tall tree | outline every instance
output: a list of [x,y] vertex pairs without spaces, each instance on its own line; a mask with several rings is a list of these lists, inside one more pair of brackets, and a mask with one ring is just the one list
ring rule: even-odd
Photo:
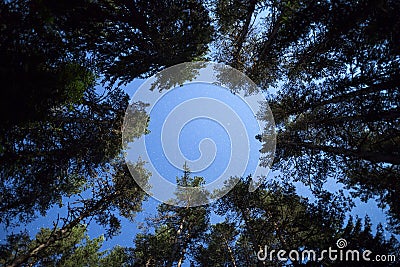
[[[91,184],[89,195],[86,199],[83,195],[79,195],[77,200],[72,203],[68,203],[68,214],[55,222],[52,230],[47,232],[46,238],[36,239],[30,246],[11,258],[7,264],[11,266],[20,266],[32,261],[35,262],[40,260],[47,255],[47,251],[60,242],[69,237],[76,227],[83,223],[87,224],[94,220],[106,230],[105,235],[108,239],[120,231],[120,218],[124,217],[132,221],[136,213],[141,210],[142,202],[146,195],[144,191],[136,184],[135,179],[146,181],[149,177],[149,172],[144,169],[144,162],[138,162],[132,165],[129,170],[125,163],[121,160],[113,162],[111,166],[103,170],[102,176],[97,177]],[[131,175],[135,176],[134,180]]]
[[109,81],[111,86],[118,80],[126,83],[140,76],[152,74],[164,67],[191,60],[206,53],[212,31],[208,15],[201,2],[196,0],[163,2],[155,1],[103,0],[90,1],[86,0],[82,1],[16,0],[18,1],[1,1],[0,32],[1,69],[0,76],[4,89],[1,93],[1,114],[2,122],[14,123],[41,117],[51,108],[67,102],[72,102],[80,99],[88,83],[93,80],[92,73],[104,82]]
[[[135,246],[134,253],[138,266],[165,266],[169,267],[176,266],[181,267],[187,257],[188,253],[193,247],[202,237],[206,229],[209,222],[209,207],[205,206],[195,207],[191,207],[190,196],[180,194],[177,191],[177,198],[187,204],[182,207],[172,206],[164,203],[159,205],[157,217],[151,219],[150,226],[154,228],[154,233],[146,233],[137,235],[135,239]],[[181,186],[190,187],[198,187],[203,185],[204,181],[202,177],[191,177],[189,170],[185,164],[184,170],[184,174],[181,178],[177,178],[177,184]]]
[[[102,253],[98,252],[100,248],[103,238],[101,237],[91,240],[85,234],[85,226],[80,225],[72,229],[72,230],[68,237],[56,242],[52,246],[33,257],[26,263],[26,266],[32,265],[41,266],[74,266],[72,264],[93,266],[100,257]],[[18,256],[36,245],[36,243],[41,243],[52,235],[52,229],[42,228],[33,240],[32,240],[25,234],[10,236],[8,239],[9,243],[6,245],[2,245],[3,252],[2,254],[4,267],[13,260],[13,258]]]
[[[112,159],[118,155],[121,148],[121,130],[125,108],[128,100],[126,95],[119,91],[112,92],[103,102],[93,90],[81,101],[85,103],[77,106],[72,110],[64,108],[59,109],[48,115],[45,121],[30,122],[24,126],[14,127],[4,130],[2,138],[1,169],[1,198],[0,210],[2,223],[10,223],[12,218],[17,219],[21,222],[28,221],[38,212],[44,214],[51,205],[61,201],[62,196],[70,196],[81,191],[84,185],[88,179],[97,177],[97,168],[103,167]],[[131,111],[141,114],[145,112],[139,108]],[[138,129],[144,126],[137,123]]]
[[[284,86],[272,104],[275,117],[280,132],[278,136],[278,156],[285,162],[295,159],[297,168],[296,176],[310,184],[314,184],[318,188],[321,184],[321,178],[335,177],[353,190],[355,196],[362,196],[365,200],[377,196],[382,206],[389,205],[389,217],[393,228],[398,234],[400,210],[396,199],[399,195],[398,183],[400,159],[399,143],[400,139],[399,86],[399,51],[396,44],[400,30],[398,17],[395,13],[398,3],[387,1],[378,2],[364,1],[354,4],[339,3],[331,8],[343,17],[327,16],[326,30],[316,33],[322,37],[309,45],[297,57],[289,74],[290,81]],[[352,19],[345,21],[350,15]],[[396,25],[389,28],[388,24]],[[373,29],[379,30],[378,35]]]
[[238,250],[249,255],[243,254],[239,257],[245,262],[239,265],[258,266],[263,266],[263,262],[258,262],[254,255],[266,245],[271,248],[281,248],[289,251],[293,248],[303,246],[317,248],[321,245],[323,241],[328,239],[335,235],[335,230],[340,227],[345,215],[345,211],[349,209],[348,202],[344,197],[339,198],[326,192],[320,196],[319,201],[315,204],[311,204],[304,198],[298,196],[295,192],[295,188],[289,184],[282,186],[276,183],[272,183],[268,185],[264,184],[257,190],[251,193],[248,190],[250,184],[251,176],[244,179],[240,179],[235,188],[217,202],[216,207],[216,213],[220,215],[226,215],[227,222],[235,225],[236,229],[240,229],[241,236],[236,239],[238,244],[245,245]]
[[[209,231],[204,237],[201,243],[200,242],[201,246],[197,245],[196,249],[193,256],[194,260],[198,265],[203,266],[213,266],[218,267],[229,266],[236,267],[240,266],[245,260],[238,260],[238,254],[245,255],[245,253],[238,252],[240,249],[240,242],[238,241],[238,237],[240,230],[237,230],[234,223],[223,222],[214,225],[210,225],[208,231]],[[249,257],[251,253],[250,251]]]
[[[385,239],[382,227],[378,226],[376,234],[372,234],[371,221],[366,217],[364,224],[360,219],[346,218],[345,214],[348,209],[345,199],[338,197],[326,192],[314,203],[297,195],[293,186],[274,183],[263,185],[254,192],[248,192],[250,180],[246,178],[240,180],[235,188],[217,202],[215,210],[217,214],[226,216],[224,222],[211,226],[203,242],[198,244],[193,255],[197,266],[286,266],[291,263],[291,266],[341,266],[342,262],[338,261],[332,261],[327,257],[320,263],[316,259],[321,255],[321,251],[330,247],[335,248],[338,238],[345,238],[348,242],[349,248],[361,252],[367,249],[372,251],[374,255],[397,255],[399,250],[399,243],[394,236]],[[270,251],[287,250],[286,258],[290,250],[295,250],[301,253],[306,250],[314,250],[317,256],[315,260],[303,261],[300,259],[281,261],[276,256],[270,259],[268,254],[265,261],[257,259],[257,253],[262,259],[265,255],[265,246]],[[398,262],[391,262],[393,267]]]
[[[103,0],[93,1],[36,1],[19,0],[0,2],[0,80],[4,88],[0,94],[0,108],[1,126],[0,133],[1,199],[0,210],[2,223],[10,223],[10,218],[16,218],[22,222],[29,221],[38,212],[44,214],[50,206],[60,201],[62,197],[76,194],[86,182],[96,176],[97,168],[103,168],[110,160],[119,155],[121,147],[121,130],[124,113],[128,105],[128,97],[120,88],[112,88],[116,81],[128,82],[137,77],[151,74],[164,67],[185,61],[189,61],[204,54],[212,32],[206,10],[199,1],[174,1],[170,2],[148,1]],[[135,106],[140,119],[144,117],[144,106]],[[95,87],[100,80],[107,89],[103,93]]]
[[[217,28],[220,33],[215,43],[219,48],[215,57],[242,70],[262,88],[266,90],[273,86],[282,85],[276,96],[271,96],[271,106],[278,131],[276,168],[280,169],[285,166],[294,178],[303,182],[318,192],[327,179],[337,178],[355,192],[354,196],[361,196],[365,199],[378,197],[382,206],[388,205],[390,219],[394,230],[398,233],[400,212],[397,204],[399,168],[399,99],[399,51],[400,21],[396,11],[399,7],[398,1],[359,1],[355,2],[335,1],[224,1],[213,1]],[[263,151],[268,151],[266,143]]]
[[[90,239],[86,232],[87,228],[83,225],[76,225],[67,236],[55,242],[49,247],[41,251],[36,256],[31,258],[21,266],[66,266],[70,267],[77,266],[127,266],[129,254],[128,249],[118,246],[108,251],[101,251],[101,246],[104,240],[103,236],[94,239]],[[51,237],[53,233],[54,229],[42,228],[34,239],[30,239],[29,235],[25,233],[11,235],[7,237],[7,243],[0,246],[0,262],[3,266],[7,266],[15,258],[29,250],[31,248]]]

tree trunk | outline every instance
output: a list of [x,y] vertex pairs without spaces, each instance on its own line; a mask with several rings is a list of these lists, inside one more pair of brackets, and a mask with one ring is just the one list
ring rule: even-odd
[[69,223],[65,225],[60,229],[54,231],[50,237],[43,243],[39,244],[35,247],[30,249],[28,252],[13,259],[13,260],[7,267],[13,267],[20,266],[25,263],[31,258],[35,257],[42,251],[48,248],[57,241],[62,239],[69,234],[71,230],[79,224],[82,220],[91,216],[97,211],[103,210],[107,207],[107,203],[119,196],[116,194],[103,198],[96,202],[97,203],[83,212]]
[[227,238],[226,240],[225,236],[223,236],[224,242],[226,246],[229,253],[229,257],[230,256],[233,267],[237,267],[235,259],[234,254],[229,244]]
[[172,267],[174,261],[174,257],[178,254],[179,250],[179,244],[180,236],[182,233],[185,221],[185,219],[183,219],[179,226],[178,231],[177,229],[176,236],[174,242],[174,246],[172,252],[172,253],[168,262],[166,266],[168,267]]

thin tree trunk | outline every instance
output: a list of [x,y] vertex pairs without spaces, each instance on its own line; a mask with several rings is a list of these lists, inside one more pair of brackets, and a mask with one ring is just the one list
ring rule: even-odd
[[174,246],[172,252],[172,253],[170,256],[170,258],[167,264],[167,267],[172,267],[174,260],[174,258],[177,254],[179,250],[179,242],[180,236],[182,233],[185,221],[185,219],[183,219],[178,228],[174,242]]
[[250,28],[250,24],[257,2],[257,0],[253,0],[248,4],[250,5],[242,30],[237,42],[235,51],[233,54],[233,59],[234,61],[232,66],[237,69],[241,66],[239,66],[240,57],[240,53],[243,47],[244,42],[248,33]]
[[44,242],[30,249],[27,253],[20,255],[13,259],[11,263],[6,266],[13,267],[20,266],[25,263],[30,259],[37,256],[40,252],[46,249],[56,242],[62,239],[69,234],[71,230],[75,227],[84,219],[92,216],[94,212],[104,209],[110,201],[118,196],[116,193],[112,195],[104,198],[100,200],[94,205],[80,214],[81,215],[77,217],[69,223],[63,226],[61,229],[55,230],[53,234]]
[[237,267],[235,259],[234,254],[226,238],[224,237],[226,236],[223,236],[224,242],[228,250],[230,258],[231,258],[231,261],[233,265],[233,267]]
[[180,256],[178,260],[177,267],[181,267],[181,266],[183,262],[184,257],[186,253],[186,247],[185,245],[180,254]]
[[[250,224],[250,218],[248,212],[248,211],[244,210],[247,208],[240,207],[240,209],[245,225],[249,232],[251,243],[252,241],[253,246],[253,250],[256,254],[262,248],[258,243],[256,237],[255,237],[253,229]],[[264,266],[264,263],[260,261],[257,261],[257,266]]]

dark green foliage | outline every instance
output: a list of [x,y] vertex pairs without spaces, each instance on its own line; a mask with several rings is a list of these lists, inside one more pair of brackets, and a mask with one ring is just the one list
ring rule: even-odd
[[[203,54],[210,39],[211,29],[206,11],[199,1],[150,2],[146,1],[105,0],[91,1],[34,1],[19,0],[0,2],[0,80],[2,84],[0,99],[1,128],[0,133],[0,165],[1,169],[0,200],[0,222],[9,224],[11,218],[25,222],[33,218],[36,212],[44,214],[51,205],[61,201],[62,196],[68,196],[78,193],[86,182],[97,175],[97,171],[120,153],[122,120],[128,105],[128,97],[120,88],[112,88],[115,82],[128,82],[140,76],[147,75],[167,66],[190,60]],[[132,133],[135,138],[146,132],[146,124],[140,119],[136,128]],[[136,110],[127,111],[146,117],[143,106],[138,105]],[[94,88],[100,80],[108,88],[103,92]]]
[[[148,233],[138,234],[135,239],[135,247],[134,251],[135,263],[138,266],[176,266],[180,267],[187,258],[189,253],[197,243],[201,241],[204,234],[209,224],[209,207],[205,206],[195,207],[191,207],[187,199],[183,195],[185,203],[187,203],[187,207],[180,207],[172,206],[163,203],[158,206],[158,213],[157,217],[150,219],[149,225],[154,229],[154,233]],[[204,184],[203,178],[199,177],[191,177],[189,169],[185,166],[185,173],[181,178],[177,178],[177,184],[181,186],[197,187]]]
[[[59,218],[54,224],[54,229],[47,231],[46,238],[38,238],[33,242],[25,250],[21,251],[14,257],[8,259],[10,266],[18,266],[23,265],[31,261],[39,261],[49,253],[45,252],[50,249],[56,244],[63,241],[69,237],[76,227],[83,223],[88,223],[94,219],[100,225],[104,227],[105,231],[105,237],[109,238],[115,234],[119,233],[121,225],[119,217],[123,216],[131,220],[133,220],[135,214],[141,210],[142,201],[145,197],[145,193],[136,183],[132,177],[125,163],[119,160],[111,162],[109,168],[99,172],[99,177],[90,183],[91,196],[85,198],[81,195],[78,195],[78,200],[68,204],[68,214],[64,217]],[[133,173],[138,179],[146,181],[149,175],[148,171],[143,168],[144,162],[137,162],[131,166]]]
[[[348,245],[345,249],[361,251],[368,250],[373,251],[369,258],[374,259],[376,255],[396,255],[396,261],[392,262],[364,262],[362,266],[397,266],[400,260],[398,257],[400,249],[400,245],[394,236],[386,237],[381,223],[377,226],[375,235],[373,232],[372,225],[368,215],[364,220],[364,222],[359,218],[354,219],[350,216],[348,223],[343,228],[340,233],[341,238],[346,239]],[[357,262],[343,262],[341,263],[334,263],[330,266],[359,266]]]
[[[66,266],[70,267],[79,266],[116,266],[114,267],[126,266],[128,259],[128,249],[121,247],[116,247],[109,251],[100,251],[104,238],[103,236],[91,240],[86,233],[86,226],[78,225],[72,229],[70,233],[62,239],[55,242],[49,247],[32,257],[25,263],[21,266]],[[28,251],[50,237],[56,229],[42,228],[32,241],[26,233],[8,236],[6,244],[0,246],[0,263],[5,265],[11,263],[12,259]]]
[[[362,196],[364,200],[377,197],[382,206],[388,206],[392,228],[398,232],[400,215],[396,199],[399,199],[398,183],[400,159],[399,141],[400,131],[399,59],[400,21],[397,10],[400,6],[398,1],[367,1],[215,1],[216,26],[225,34],[218,35],[215,44],[218,49],[216,55],[218,59],[229,63],[244,72],[265,91],[271,86],[281,86],[276,95],[270,97],[270,103],[278,131],[276,162],[274,169],[283,170],[295,180],[300,180],[317,192],[329,178],[345,184],[357,196]],[[234,16],[233,10],[240,10]]]
[[165,67],[193,60],[204,55],[207,50],[207,46],[211,39],[212,30],[209,17],[201,1],[195,0],[184,1],[180,0],[168,1],[141,1],[115,0],[115,8],[117,23],[107,25],[105,38],[112,42],[102,42],[95,51],[100,64],[105,73],[105,79],[114,82],[118,79],[124,83],[131,81],[135,77],[153,74]]
[[[241,179],[234,189],[217,202],[215,209],[217,214],[226,216],[224,222],[211,226],[201,244],[197,245],[194,255],[196,266],[289,266],[331,266],[345,266],[353,262],[330,261],[326,256],[322,262],[311,261],[307,263],[301,261],[297,262],[281,261],[275,256],[270,262],[269,258],[264,262],[257,260],[256,254],[267,246],[269,251],[282,249],[287,251],[296,250],[300,252],[307,250],[313,250],[320,254],[323,249],[337,248],[336,243],[338,239],[343,238],[347,240],[349,249],[354,249],[362,252],[367,249],[372,251],[371,258],[377,255],[394,255],[398,258],[399,248],[399,243],[393,236],[389,238],[385,237],[382,226],[378,226],[376,234],[372,234],[372,227],[368,216],[363,224],[358,217],[355,221],[351,217],[347,220],[345,216],[347,208],[345,199],[336,197],[326,192],[320,196],[318,201],[313,203],[297,195],[293,187],[287,184],[281,185],[274,183],[262,187],[252,193],[248,192],[249,179]],[[387,263],[394,267],[397,262]]]
[[61,201],[62,195],[71,195],[80,191],[82,186],[89,177],[95,177],[97,168],[118,155],[121,142],[121,129],[124,112],[127,105],[127,96],[118,90],[111,93],[106,100],[101,101],[92,89],[82,100],[82,104],[73,106],[73,111],[65,107],[54,111],[48,115],[45,121],[30,122],[22,126],[4,129],[2,142],[1,165],[1,176],[2,182],[0,211],[2,215],[1,222],[7,222],[8,218],[21,214],[20,220],[29,219],[36,211],[40,211],[43,215],[50,205]]
[[241,247],[241,243],[236,241],[238,238],[238,234],[239,232],[236,228],[234,223],[228,223],[224,222],[209,226],[209,232],[204,237],[203,241],[205,246],[198,246],[195,253],[194,257],[199,266],[213,266],[217,267],[221,266],[237,266],[238,257],[237,256],[240,252]]
[[[33,239],[27,233],[11,234],[0,246],[0,264],[14,266],[181,266],[187,263],[194,266],[380,266],[375,262],[343,262],[257,261],[256,253],[266,246],[272,249],[321,250],[335,246],[339,237],[347,240],[349,249],[373,251],[373,255],[395,255],[398,261],[381,266],[397,266],[400,257],[398,240],[387,236],[387,229],[399,234],[400,120],[400,53],[400,2],[389,0],[331,1],[297,0],[293,1],[227,0],[204,1],[196,0],[151,1],[115,0],[14,0],[0,3],[0,155],[0,223],[6,226],[29,223],[38,214],[45,215],[52,205],[66,206],[69,212],[55,223],[53,229],[41,229]],[[175,193],[182,208],[160,203],[157,215],[149,221],[147,230],[135,236],[133,248],[116,247],[110,251],[101,251],[102,237],[90,239],[83,224],[93,221],[104,227],[104,236],[110,238],[121,231],[121,216],[133,221],[146,195],[131,176],[146,183],[150,176],[143,162],[132,163],[131,174],[122,156],[121,128],[131,141],[148,132],[149,115],[145,112],[146,103],[136,103],[127,111],[128,96],[118,87],[138,77],[146,77],[166,67],[187,61],[204,59],[211,40],[213,60],[227,63],[248,75],[263,91],[279,84],[280,90],[269,98],[278,132],[275,170],[281,171],[282,182],[266,182],[253,192],[249,192],[250,177],[242,178],[234,189],[212,206],[190,207],[197,200],[180,188]],[[359,197],[363,200],[378,199],[380,206],[387,208],[390,227],[378,226],[375,235],[370,220],[348,217],[352,207],[351,197]],[[191,176],[186,167],[185,174],[176,181],[181,186],[202,187],[205,179]],[[311,189],[315,202],[299,196],[291,182],[300,180]],[[222,70],[218,81],[235,89],[247,87],[251,94],[254,90],[246,81],[226,79]],[[342,182],[352,193],[350,198],[341,191],[332,193],[325,190],[325,181]],[[168,74],[156,77],[159,84],[175,85],[183,83]],[[211,211],[224,218],[223,222],[210,224]],[[198,73],[194,71],[181,73],[179,77],[189,81]],[[129,124],[122,124],[125,112],[132,114]],[[268,146],[260,133],[256,138],[264,143],[263,153]],[[198,199],[211,197],[199,189]],[[101,93],[98,84],[106,88]]]

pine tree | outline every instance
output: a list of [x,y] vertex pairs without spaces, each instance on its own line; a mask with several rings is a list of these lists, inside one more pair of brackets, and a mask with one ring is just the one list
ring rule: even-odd
[[[263,185],[254,192],[248,192],[250,178],[241,179],[236,187],[216,203],[214,211],[219,215],[225,216],[225,221],[214,225],[210,225],[204,239],[197,245],[193,255],[197,266],[337,266],[350,266],[352,262],[330,261],[326,256],[323,261],[317,261],[323,249],[337,248],[336,241],[343,237],[348,243],[348,248],[362,253],[365,249],[372,250],[371,259],[376,255],[397,255],[399,251],[399,243],[394,236],[384,237],[383,227],[378,225],[376,234],[372,234],[372,226],[368,216],[362,224],[361,219],[346,218],[346,212],[352,207],[346,205],[347,200],[327,192],[317,198],[316,202],[312,203],[307,199],[297,195],[293,186],[289,184],[279,184],[275,182]],[[265,246],[269,252],[273,250],[298,251],[300,255],[304,251],[312,250],[316,252],[316,260],[301,261],[303,260],[280,261],[276,256],[271,259],[267,256],[265,262],[256,258],[265,255]],[[391,263],[382,263],[382,266],[395,266],[398,261]],[[374,263],[363,262],[364,265],[373,266]],[[360,262],[353,262],[358,265]]]
[[[206,10],[200,1],[174,1],[170,2],[150,1],[103,0],[89,1],[34,1],[18,0],[0,2],[0,79],[3,89],[0,94],[0,177],[0,223],[9,224],[15,217],[22,223],[30,221],[39,213],[43,215],[50,206],[60,202],[63,196],[70,196],[80,192],[86,183],[97,175],[97,169],[106,167],[109,161],[120,154],[122,121],[128,105],[128,96],[118,86],[117,82],[126,83],[138,77],[149,75],[162,68],[202,56],[206,51],[212,30]],[[137,130],[131,129],[134,136],[145,133],[148,117],[139,103],[132,112],[140,115],[134,124]],[[106,88],[102,93],[96,86],[100,84]]]
[[86,198],[80,195],[78,199],[72,203],[68,203],[68,214],[62,217],[62,214],[57,221],[53,222],[54,226],[45,238],[37,239],[28,247],[10,260],[9,266],[19,266],[36,259],[40,259],[46,255],[48,250],[58,243],[69,237],[76,227],[83,223],[88,223],[94,220],[99,225],[103,226],[105,230],[105,237],[110,238],[119,232],[121,227],[120,218],[123,217],[133,221],[136,213],[141,210],[141,206],[146,194],[137,184],[135,179],[147,181],[150,175],[148,171],[144,169],[144,162],[138,162],[132,165],[129,170],[125,163],[121,160],[113,162],[112,167],[105,170],[100,177],[94,181],[90,188],[92,193]]
[[[151,219],[150,226],[154,228],[154,233],[139,234],[135,239],[135,248],[134,253],[138,266],[165,266],[169,267],[176,266],[180,267],[187,258],[188,253],[193,247],[202,237],[207,228],[209,221],[209,207],[205,206],[193,207],[190,206],[190,196],[186,194],[183,195],[178,192],[176,197],[188,205],[180,207],[163,203],[159,205],[157,217]],[[203,186],[204,182],[203,177],[191,177],[189,169],[185,163],[184,168],[184,174],[181,178],[177,178],[177,182],[178,186],[193,187]]]
[[[129,249],[117,246],[110,250],[100,251],[104,240],[104,235],[91,240],[87,234],[87,227],[84,225],[77,225],[72,229],[70,233],[63,238],[55,242],[49,247],[41,251],[24,263],[17,266],[66,266],[70,267],[77,266],[128,266]],[[31,239],[27,233],[14,234],[7,237],[7,243],[0,246],[0,263],[4,266],[13,266],[13,259],[35,247],[51,237],[55,229],[43,228],[36,234],[35,239]]]
[[[399,50],[400,22],[396,11],[399,7],[398,1],[359,1],[355,2],[335,1],[213,1],[216,23],[219,34],[215,44],[218,48],[215,57],[236,67],[245,73],[264,90],[280,85],[277,94],[269,97],[271,107],[278,132],[276,160],[275,169],[285,171],[297,181],[302,181],[318,193],[327,179],[336,179],[354,192],[354,196],[361,196],[364,200],[378,196],[381,206],[388,207],[391,224],[394,231],[399,232],[399,209],[397,205],[399,168],[399,99]],[[263,152],[269,151],[266,142]]]

